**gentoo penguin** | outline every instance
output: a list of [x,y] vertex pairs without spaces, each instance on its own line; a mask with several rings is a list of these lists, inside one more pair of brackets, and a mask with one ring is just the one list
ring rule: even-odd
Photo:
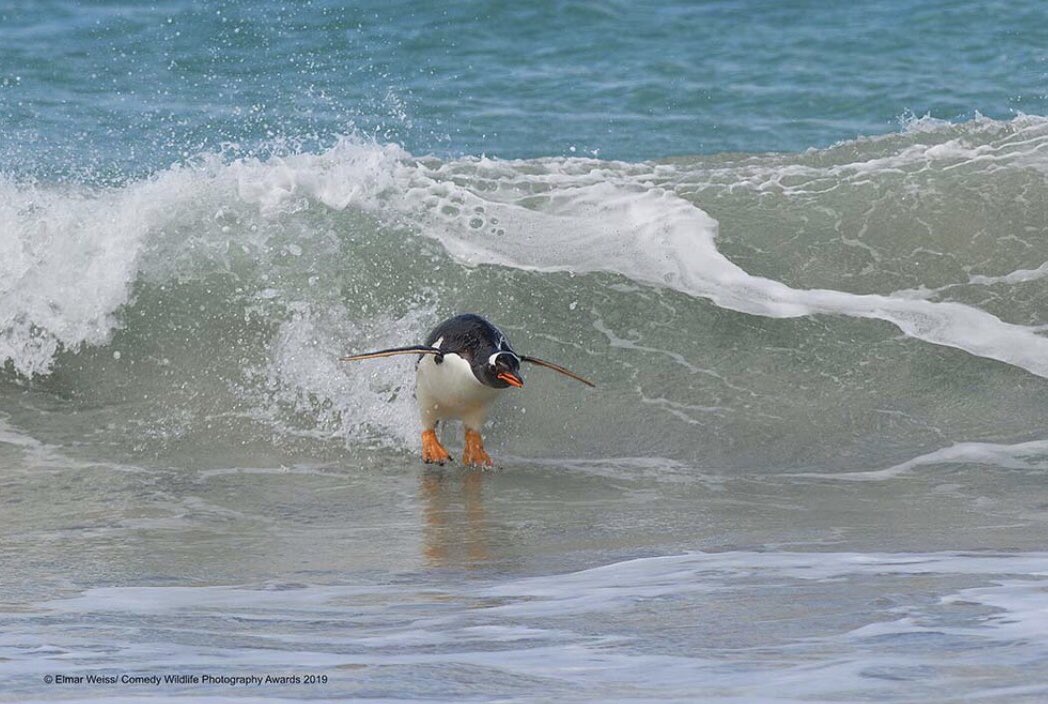
[[442,464],[450,460],[451,456],[438,440],[435,430],[439,420],[461,419],[465,428],[464,464],[476,466],[490,466],[493,462],[484,448],[480,432],[491,404],[504,389],[524,386],[519,363],[525,362],[549,368],[592,387],[593,383],[558,365],[533,357],[516,353],[503,332],[478,314],[462,314],[443,321],[430,332],[423,345],[393,348],[343,357],[340,361],[353,361],[407,354],[418,354],[416,392],[422,423],[422,457],[424,462]]

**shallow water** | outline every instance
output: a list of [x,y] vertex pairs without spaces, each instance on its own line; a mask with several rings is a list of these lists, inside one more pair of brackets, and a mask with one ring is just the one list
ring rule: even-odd
[[[7,701],[108,701],[117,694],[239,698],[355,697],[388,700],[592,700],[830,701],[986,698],[990,701],[1037,701],[1045,697],[1048,555],[1042,552],[1045,495],[1039,471],[948,468],[903,474],[886,481],[846,482],[716,471],[636,459],[536,464],[515,460],[495,472],[416,468],[410,458],[388,456],[369,466],[291,466],[268,468],[144,469],[66,462],[49,447],[29,446],[33,470],[5,478],[4,544],[5,582],[0,669]],[[44,674],[328,675],[326,685],[41,686]]]
[[[285,701],[351,698],[385,701],[1043,701],[1048,695],[1047,392],[1048,121],[1044,114],[1041,5],[888,3],[848,12],[792,3],[692,7],[607,4],[476,11],[256,3],[81,6],[57,2],[0,6],[0,701]],[[421,466],[410,358],[341,365],[342,354],[419,341],[441,319],[468,309],[492,318],[520,351],[562,363],[599,383],[593,391],[535,367],[500,403],[484,436],[499,465],[489,472]],[[297,684],[121,683],[121,676],[326,677]],[[116,676],[116,684],[48,683],[44,677]],[[454,455],[462,448],[454,426],[444,436]]]

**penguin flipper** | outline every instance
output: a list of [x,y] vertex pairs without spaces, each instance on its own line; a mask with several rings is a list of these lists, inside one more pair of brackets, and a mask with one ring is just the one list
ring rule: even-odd
[[540,366],[548,368],[574,379],[588,386],[595,388],[595,384],[584,378],[559,365],[538,358],[525,355],[520,355],[520,360]]
[[432,354],[441,357],[445,352],[437,348],[424,345],[411,346],[392,348],[371,352],[352,355],[341,357],[338,361],[356,361],[400,355],[413,354]]

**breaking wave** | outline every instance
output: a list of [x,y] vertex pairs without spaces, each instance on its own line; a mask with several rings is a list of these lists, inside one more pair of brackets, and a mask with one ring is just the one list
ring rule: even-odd
[[410,360],[347,366],[335,361],[344,352],[414,342],[445,315],[478,310],[503,325],[518,348],[562,361],[601,383],[592,394],[544,377],[507,403],[495,427],[517,455],[545,455],[554,441],[564,455],[659,456],[718,464],[847,465],[858,470],[885,466],[869,454],[887,438],[901,464],[924,448],[977,440],[1024,441],[1046,420],[1040,393],[1048,372],[1048,340],[1043,336],[1048,210],[1048,119],[1022,116],[1007,122],[982,119],[959,125],[924,119],[897,133],[794,154],[724,155],[635,163],[572,158],[510,161],[473,157],[450,160],[414,156],[397,146],[346,137],[321,153],[287,151],[262,160],[211,153],[122,186],[29,182],[0,177],[0,380],[103,414],[107,426],[137,429],[127,447],[163,454],[186,444],[276,442],[282,445],[408,447],[415,435]]

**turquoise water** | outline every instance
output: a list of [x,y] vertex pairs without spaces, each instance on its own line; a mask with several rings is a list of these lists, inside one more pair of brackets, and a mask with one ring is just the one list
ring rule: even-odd
[[[1045,90],[1048,10],[1035,3],[669,3],[541,4],[127,3],[0,2],[0,701],[278,701],[351,699],[385,701],[1043,702],[1048,696],[1048,557],[1048,436],[1048,114]],[[418,342],[442,319],[465,310],[488,315],[521,352],[562,363],[599,383],[593,391],[537,368],[501,400],[484,432],[495,470],[423,467],[411,359],[340,364],[342,354]],[[326,676],[307,684],[120,684],[121,675]],[[116,677],[116,685],[48,684],[45,676]],[[461,429],[448,427],[442,439],[457,457]]]
[[890,2],[854,4],[808,2],[608,3],[554,2],[429,5],[399,2],[205,3],[176,0],[163,3],[9,2],[0,7],[0,108],[5,136],[0,166],[16,173],[93,167],[113,176],[161,167],[229,141],[251,151],[279,139],[310,143],[355,130],[424,154],[526,158],[580,154],[632,160],[725,152],[797,151],[898,129],[900,117],[909,114],[959,121],[979,113],[996,118],[1047,112],[1048,28],[1041,2]]

